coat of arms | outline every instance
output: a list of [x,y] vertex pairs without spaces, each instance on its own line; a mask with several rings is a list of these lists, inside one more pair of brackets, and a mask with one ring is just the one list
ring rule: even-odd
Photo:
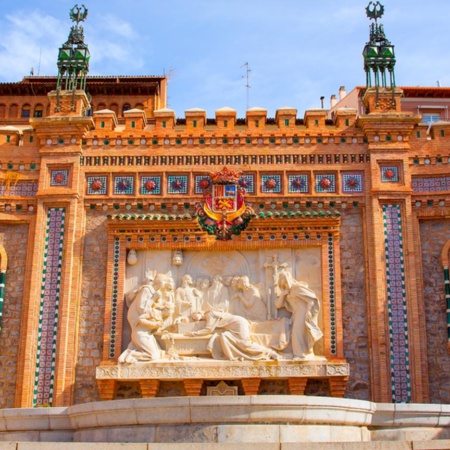
[[225,167],[221,171],[209,174],[211,182],[207,189],[204,190],[205,197],[203,203],[198,205],[196,213],[201,226],[208,234],[215,235],[217,240],[227,240],[231,239],[232,235],[239,235],[247,226],[251,218],[255,216],[254,212],[250,206],[245,203],[245,189],[238,184],[243,172],[235,172],[230,170]]

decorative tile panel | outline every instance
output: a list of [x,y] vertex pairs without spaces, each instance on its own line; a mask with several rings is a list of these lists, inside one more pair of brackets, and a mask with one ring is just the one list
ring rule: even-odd
[[188,180],[187,176],[168,176],[168,193],[171,194],[187,194],[188,188]]
[[363,175],[360,173],[342,173],[341,177],[342,183],[342,193],[363,193],[364,189],[363,180]]
[[315,179],[315,186],[316,192],[321,193],[332,193],[336,192],[336,178],[335,174],[316,174]]
[[50,185],[53,186],[67,186],[68,184],[69,171],[67,170],[52,170],[50,173]]
[[264,193],[281,193],[281,175],[277,174],[267,174],[261,176],[261,192]]
[[304,174],[299,174],[295,175],[289,175],[288,178],[288,189],[289,193],[308,193],[309,191],[309,184],[308,175]]
[[110,335],[109,356],[112,360],[115,356],[115,350],[117,334],[117,310],[118,306],[119,270],[120,248],[120,239],[115,237],[114,244],[114,251],[113,274],[112,291],[111,314],[111,328]]
[[433,192],[450,191],[450,176],[445,176],[441,177],[416,177],[412,179],[412,187],[414,192]]
[[210,177],[206,175],[197,175],[199,176],[195,176],[195,194],[201,194],[207,189],[211,187],[212,185]]
[[11,184],[9,191],[10,193],[6,192],[6,186],[3,184],[0,185],[0,195],[20,196],[25,197],[35,197],[38,190],[38,182],[20,182],[16,184]]
[[399,182],[399,168],[396,166],[384,166],[382,167],[381,168],[381,178],[382,182]]
[[159,176],[143,176],[145,177],[141,177],[141,187],[140,191],[141,195],[160,195],[161,193],[161,177]]
[[383,205],[383,220],[385,241],[388,311],[390,346],[391,381],[392,399],[393,403],[411,402],[410,364],[406,296],[402,228],[401,209],[400,205]]
[[87,177],[87,194],[90,195],[105,195],[107,194],[107,190],[108,180],[106,176],[89,176],[91,177]]
[[255,178],[254,174],[245,174],[240,178],[239,182],[239,186],[244,189],[245,189],[246,193],[250,194],[254,194],[255,192]]
[[117,176],[115,177],[114,178],[114,187],[113,189],[114,195],[132,195],[134,192],[134,177],[126,176]]
[[330,352],[332,356],[337,356],[337,345],[336,312],[336,293],[334,261],[334,245],[333,234],[329,232],[328,237],[328,266],[329,288],[329,297],[330,319]]
[[45,243],[43,273],[41,287],[38,335],[37,353],[33,402],[35,406],[52,406],[56,355],[56,348],[58,324],[61,276],[65,219],[65,208],[52,208],[48,211],[45,235]]

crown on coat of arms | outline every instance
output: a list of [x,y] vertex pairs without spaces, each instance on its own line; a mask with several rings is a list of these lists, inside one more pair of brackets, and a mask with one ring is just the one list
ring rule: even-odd
[[235,171],[229,170],[226,166],[220,171],[209,174],[213,184],[237,184],[242,176],[242,172]]

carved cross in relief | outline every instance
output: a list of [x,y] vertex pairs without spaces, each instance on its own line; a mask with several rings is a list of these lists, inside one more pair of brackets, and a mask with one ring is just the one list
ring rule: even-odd
[[[272,256],[272,263],[265,262],[264,266],[266,270],[266,279],[267,277],[267,273],[268,269],[273,269],[273,281],[274,291],[276,295],[276,288],[278,281],[278,277],[280,270],[286,269],[289,265],[285,262],[281,263],[278,259],[279,255],[275,253]],[[272,290],[267,286],[266,298],[267,296],[267,302],[268,320],[272,320],[272,305],[273,301],[272,296]],[[277,316],[277,310],[274,311],[275,319]]]

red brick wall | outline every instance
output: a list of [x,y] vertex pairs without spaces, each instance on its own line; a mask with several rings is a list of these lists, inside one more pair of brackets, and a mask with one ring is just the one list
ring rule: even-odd
[[0,332],[0,408],[10,408],[14,406],[14,401],[17,373],[17,364],[19,347],[20,325],[25,269],[28,232],[28,225],[10,225],[0,224],[0,244],[4,246],[8,259],[8,266],[6,276],[6,281],[5,298],[3,308],[3,320],[2,329]]
[[84,245],[83,277],[79,331],[79,351],[76,370],[75,403],[81,403],[99,400],[95,375],[95,368],[100,364],[103,344],[103,325],[105,294],[107,247],[106,214],[98,212],[88,212],[86,219],[86,231]]
[[358,209],[342,210],[341,241],[341,266],[344,344],[345,357],[351,368],[351,372],[345,396],[346,398],[370,400],[370,385],[369,380],[370,374],[367,313],[365,272],[365,263],[362,210]]
[[450,403],[450,356],[447,351],[447,330],[445,293],[443,269],[441,259],[441,253],[444,245],[450,238],[450,220],[427,220],[420,223],[421,242],[422,248],[423,280],[426,317],[426,326],[430,391],[430,399],[432,403]]

